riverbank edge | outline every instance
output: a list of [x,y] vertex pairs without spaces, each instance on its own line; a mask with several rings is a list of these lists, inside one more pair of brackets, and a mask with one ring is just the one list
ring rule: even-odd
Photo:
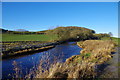
[[[104,65],[106,65],[108,61],[112,59],[114,55],[112,53],[118,52],[116,51],[116,47],[114,45],[114,49],[109,52],[111,54],[107,55],[109,56],[108,59],[107,59],[100,63],[96,63],[95,66],[97,66],[96,70],[97,69],[96,71],[99,71],[99,68],[101,71],[101,68],[105,67],[103,68],[107,67]],[[80,51],[80,54],[84,54],[87,53],[88,52],[89,54],[89,50],[86,50],[86,52],[84,50],[86,49],[84,49],[86,45],[87,47],[87,44],[84,46],[81,45],[86,41],[82,41],[81,42],[77,42],[77,45],[81,48],[83,49]],[[71,62],[73,61],[79,57],[81,55],[75,55],[71,57],[65,60],[67,61],[65,63],[69,64],[73,63]],[[97,77],[98,79],[100,74],[101,75],[103,75],[101,74],[105,72],[100,72],[102,73],[96,73],[98,74],[95,73]],[[82,56],[82,59],[84,59],[84,61],[88,61],[86,60],[88,59],[89,62],[89,58],[85,58],[87,59],[85,60],[84,56]],[[91,41],[92,40],[87,40],[87,41]],[[92,41],[94,41],[93,39]],[[91,44],[90,46],[92,46]],[[96,47],[95,45],[94,47]],[[101,39],[101,41],[102,41],[102,40]]]
[[[54,48],[55,46],[61,44],[65,42],[61,41],[57,42],[59,41],[55,42],[46,42],[46,44],[49,43],[49,45],[43,45],[42,47],[38,47],[33,49],[34,48],[22,49],[24,50],[19,50],[11,54],[7,53],[7,55],[3,56],[1,56],[3,60],[4,59],[8,59],[12,57],[17,57],[18,55],[18,57],[22,55],[24,55],[33,54],[37,52],[41,52],[46,50]],[[35,46],[35,45],[34,44],[34,46]]]

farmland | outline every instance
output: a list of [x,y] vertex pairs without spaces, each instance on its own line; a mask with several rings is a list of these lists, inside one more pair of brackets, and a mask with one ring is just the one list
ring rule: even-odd
[[54,35],[50,35],[40,34],[22,34],[24,35],[20,34],[9,34],[6,33],[2,34],[2,41],[52,41],[56,39],[58,38]]

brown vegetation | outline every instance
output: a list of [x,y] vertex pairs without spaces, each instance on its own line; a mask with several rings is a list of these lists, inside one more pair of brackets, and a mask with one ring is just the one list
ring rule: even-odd
[[80,54],[81,52],[80,56],[86,55],[81,59],[83,60],[84,59],[87,54],[89,57],[88,59],[85,59],[87,62],[94,61],[99,64],[103,63],[104,62],[110,58],[112,57],[112,56],[111,52],[115,52],[115,46],[116,44],[114,42],[110,41],[96,40],[87,40],[81,43],[76,43],[82,48],[84,49],[82,50],[81,50]]
[[14,54],[18,54],[28,52],[41,50],[52,48],[55,46],[45,46],[47,47],[43,47],[34,49],[27,49],[20,51],[14,52]]

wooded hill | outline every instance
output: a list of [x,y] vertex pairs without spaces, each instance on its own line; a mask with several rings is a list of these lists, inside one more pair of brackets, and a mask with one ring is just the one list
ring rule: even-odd
[[73,41],[74,40],[81,40],[96,39],[100,39],[102,37],[110,37],[110,35],[108,34],[95,34],[95,31],[87,28],[74,26],[70,26],[66,27],[58,27],[52,30],[49,30],[45,33],[50,34],[56,34],[59,40],[60,41],[64,41],[69,40]]

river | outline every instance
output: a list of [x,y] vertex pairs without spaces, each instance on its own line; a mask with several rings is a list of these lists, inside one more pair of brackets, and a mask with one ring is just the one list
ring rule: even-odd
[[16,62],[17,64],[17,65],[21,71],[22,76],[26,75],[32,68],[36,67],[40,64],[40,60],[44,61],[49,59],[51,63],[52,62],[54,61],[59,62],[65,62],[66,59],[74,55],[76,55],[80,54],[80,52],[81,48],[76,45],[76,42],[70,42],[62,44],[58,45],[55,45],[57,46],[53,48],[45,51],[36,53],[29,55],[17,57],[12,58],[8,59],[2,61],[2,79],[9,78],[13,78],[13,77],[15,73],[14,69],[15,67],[15,65],[13,65],[13,62]]

